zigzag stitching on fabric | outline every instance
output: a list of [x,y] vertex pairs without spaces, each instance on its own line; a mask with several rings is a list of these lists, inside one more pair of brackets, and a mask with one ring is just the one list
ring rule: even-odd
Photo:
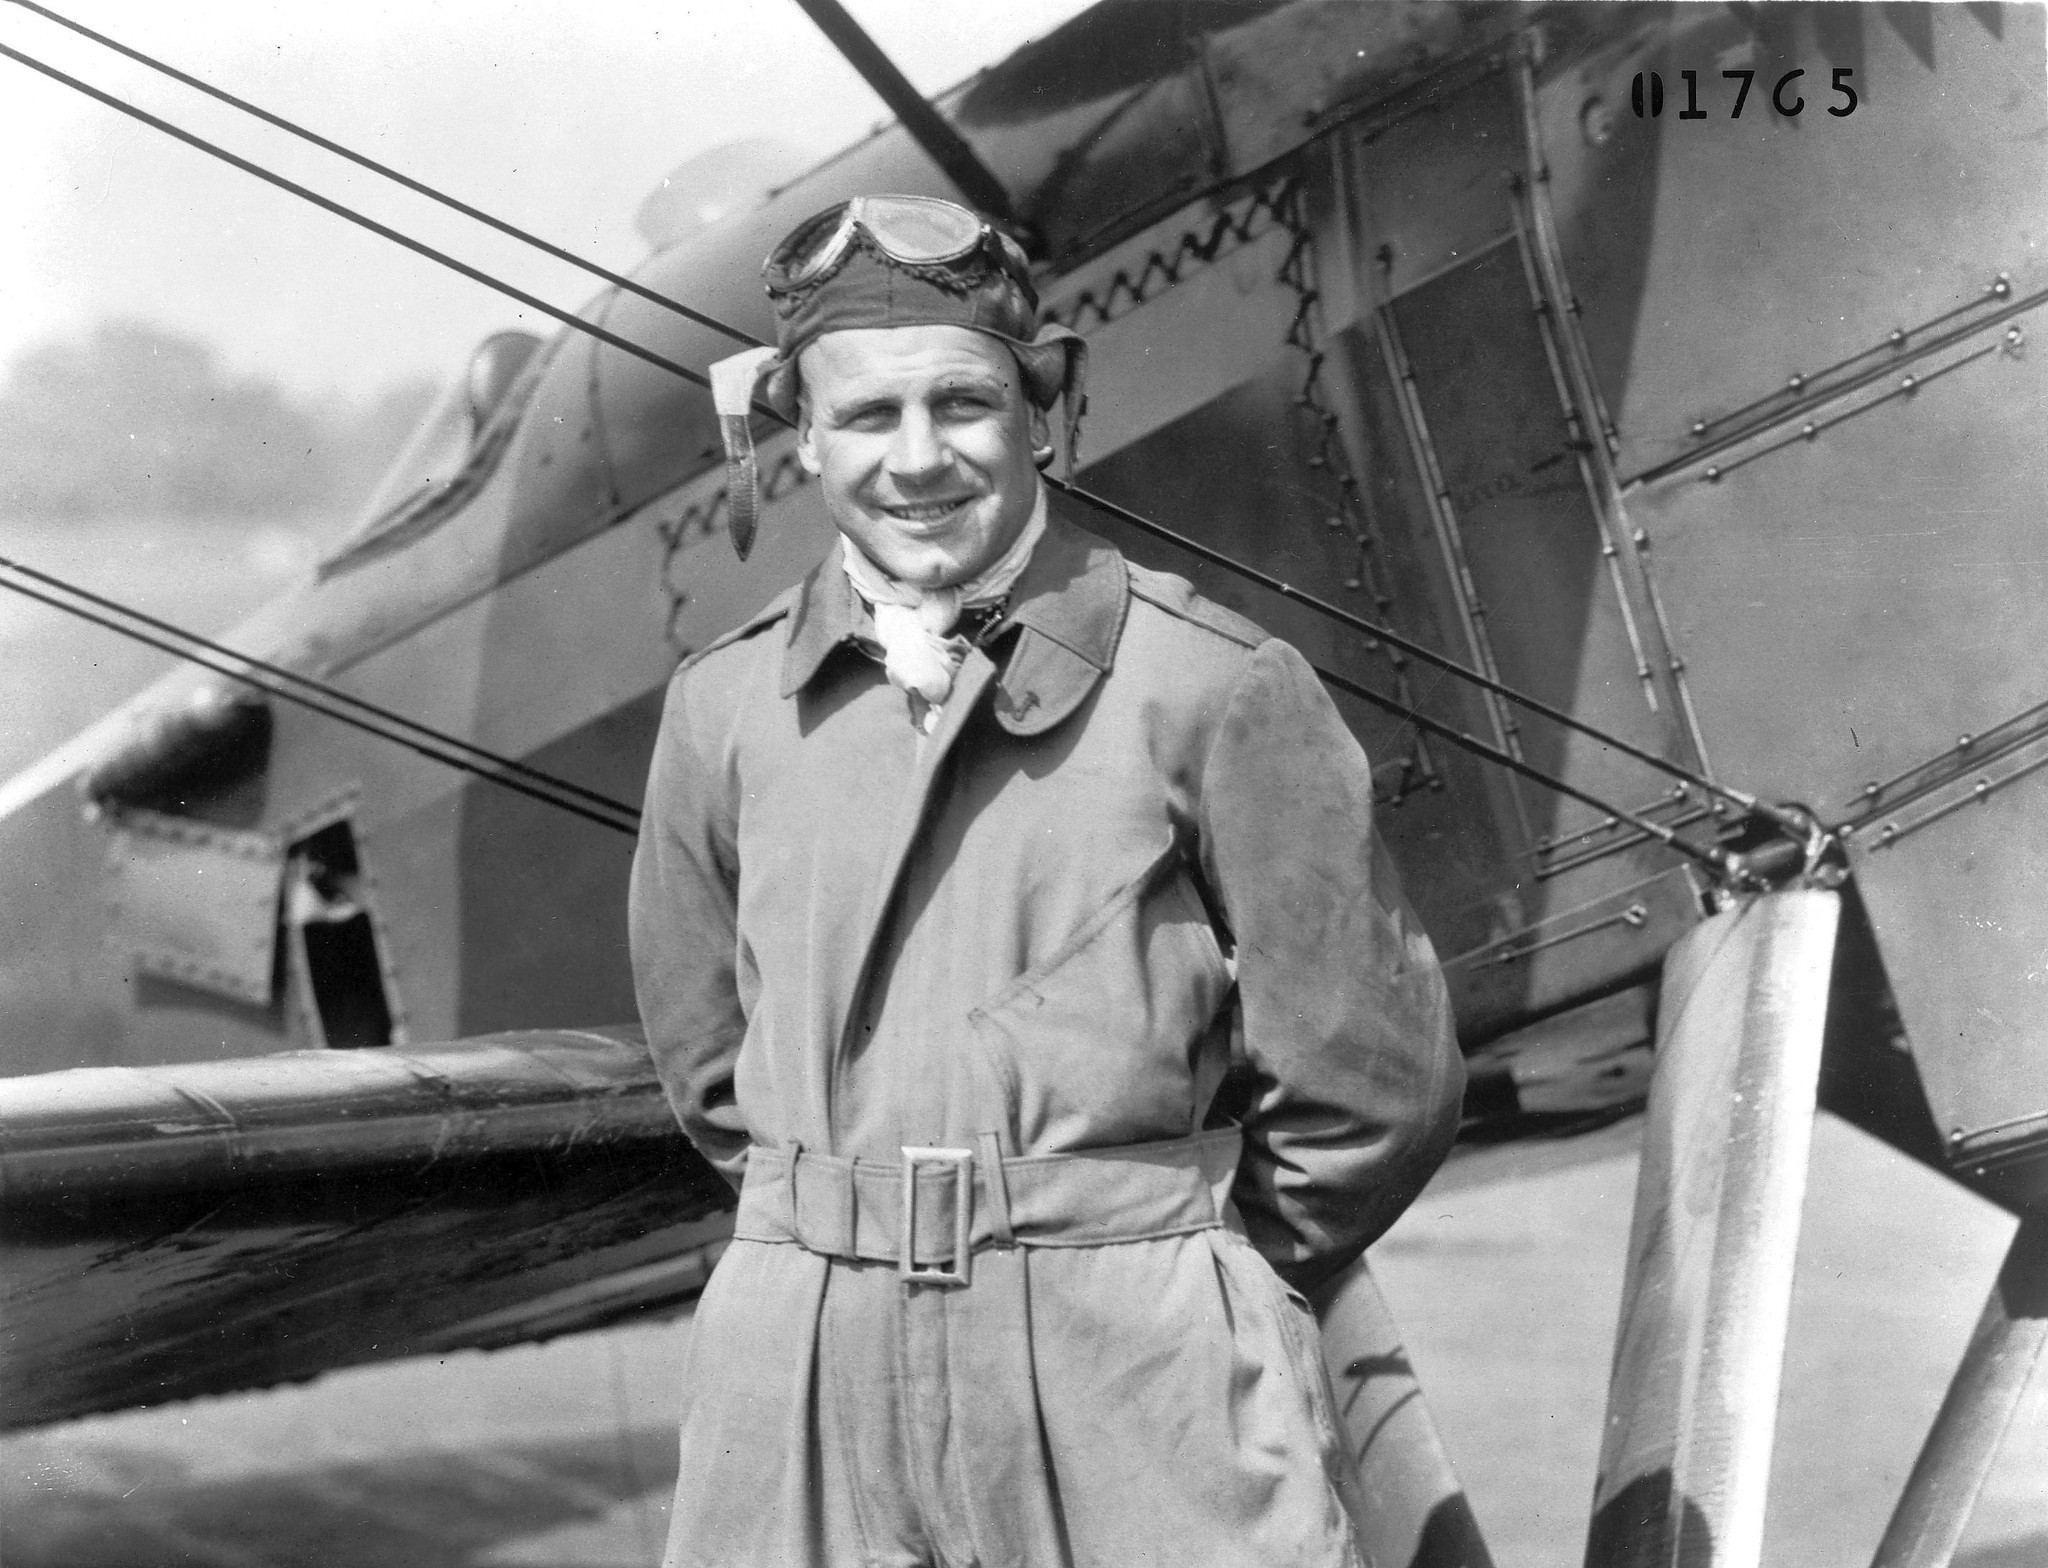
[[1099,291],[1088,289],[1065,305],[1047,313],[1050,319],[1079,332],[1084,321],[1093,326],[1107,325],[1173,287],[1190,274],[1274,230],[1282,221],[1281,209],[1296,187],[1292,173],[1225,206],[1204,230],[1184,231],[1171,251],[1152,250],[1134,273],[1120,268]]
[[[681,659],[689,659],[693,653],[677,636],[681,616],[689,601],[688,592],[674,580],[673,568],[687,543],[723,532],[727,524],[728,494],[722,485],[705,498],[686,507],[671,520],[656,516],[654,525],[663,548],[661,580],[670,602],[663,634]],[[778,500],[804,485],[810,478],[793,451],[783,452],[763,478],[761,498],[764,503]]]

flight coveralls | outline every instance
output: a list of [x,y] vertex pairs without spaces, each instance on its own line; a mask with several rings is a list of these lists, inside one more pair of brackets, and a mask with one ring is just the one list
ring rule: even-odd
[[[1055,497],[1050,522],[993,635],[968,654],[933,734],[921,734],[862,638],[866,617],[833,552],[807,579],[677,672],[657,740],[632,883],[631,928],[639,1001],[660,1076],[688,1135],[741,1193],[735,1232],[698,1305],[684,1376],[680,1463],[668,1565],[1340,1565],[1360,1562],[1349,1520],[1358,1501],[1304,1289],[1356,1256],[1412,1199],[1449,1146],[1463,1082],[1440,970],[1373,831],[1367,761],[1305,661],[1289,646],[1071,526]],[[1243,1128],[1204,1126],[1234,1048],[1250,1078]]]

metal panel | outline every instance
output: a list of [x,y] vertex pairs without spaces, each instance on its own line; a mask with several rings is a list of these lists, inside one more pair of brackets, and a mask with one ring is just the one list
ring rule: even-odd
[[[1435,509],[1472,628],[1473,658],[1511,684],[1643,745],[1660,749],[1666,738],[1645,698],[1622,604],[1613,593],[1598,522],[1578,467],[1537,322],[1519,243],[1509,241],[1395,301],[1387,310],[1420,406],[1419,438],[1426,441],[1440,482]],[[1611,798],[1633,801],[1653,785],[1638,764],[1615,765],[1596,747],[1571,744],[1563,736],[1518,726],[1507,729],[1532,763]],[[1564,816],[1551,799],[1529,795],[1529,808],[1542,833],[1578,832],[1594,824],[1579,807]]]
[[[2048,383],[2039,358],[2048,309],[1999,318],[2048,284],[2038,245],[2048,132],[2039,91],[1983,92],[1982,83],[2042,81],[2043,13],[2008,9],[1995,37],[1974,7],[1928,7],[1929,52],[1911,50],[1878,8],[1787,8],[1788,39],[1809,59],[1821,11],[1860,18],[1866,105],[1849,119],[1827,120],[1814,93],[1797,123],[1751,112],[1663,129],[1620,115],[1610,147],[1588,151],[1567,112],[1582,89],[1625,105],[1628,73],[1651,62],[1619,58],[1609,78],[1554,83],[1544,105],[1559,208],[1580,208],[1561,228],[1610,404],[1621,422],[1623,472],[1655,475],[1626,495],[1719,771],[1733,785],[1856,822],[1851,858],[1929,1102],[1957,1157],[1994,1162],[2048,1133],[2048,769],[2004,779],[2037,753],[2020,746],[1982,769],[1958,754],[1959,736],[1986,737],[2048,699],[2048,562],[2039,545],[2048,489]],[[1721,15],[1684,45],[1688,54],[1745,46],[1742,27]],[[1910,785],[1864,800],[1869,782],[1939,776],[1939,788],[1910,801]],[[1601,195],[1602,166],[1633,207]]]
[[1504,68],[1492,68],[1477,82],[1422,106],[1389,125],[1364,126],[1348,136],[1354,160],[1367,174],[1355,195],[1360,229],[1359,252],[1371,261],[1378,298],[1394,297],[1473,257],[1513,231],[1508,184],[1522,166],[1522,135],[1510,78]]
[[[1688,453],[1694,421],[1714,419],[1943,312],[2007,268],[2023,290],[2022,268],[2038,268],[2043,159],[2042,16],[2040,9],[1945,6],[1924,7],[1931,45],[1924,60],[1899,35],[1893,7],[1769,6],[1746,18],[1733,7],[1680,7],[1672,31],[1646,35],[1653,52],[1600,54],[1545,87],[1542,120],[1564,250],[1622,441],[1621,472],[1631,476]],[[1657,68],[1675,88],[1677,67],[1714,61],[1699,77],[1704,120],[1638,119],[1627,111],[1632,73]],[[1829,26],[1855,33],[1864,54],[1853,79],[1864,97],[1853,116],[1831,120],[1826,61],[1848,64]],[[1809,68],[1791,89],[1807,101],[1798,119],[1777,117],[1765,101],[1776,76],[1792,64]],[[1596,146],[1581,130],[1585,102],[1597,96],[1610,108],[1608,139]],[[1730,117],[1734,87],[1719,71],[1748,68],[1757,76],[1742,118]]]
[[[2048,772],[2004,774],[2032,757],[2027,744],[1975,768],[1958,738],[1991,736],[2048,697],[2048,565],[2037,545],[2048,471],[2038,432],[2048,423],[2048,383],[2038,364],[1997,354],[1709,481],[1694,469],[1637,492],[1629,503],[1648,540],[1716,762],[1731,782],[1773,798],[1806,801],[1831,820],[1856,819],[1851,855],[1917,1061],[1944,1133],[1970,1134],[2048,1109],[2048,970],[2048,908],[2038,896],[2048,871]],[[1913,778],[1937,787],[1911,800]],[[1866,800],[1868,784],[1902,781]]]
[[107,810],[106,884],[113,913],[108,945],[132,958],[140,971],[258,1005],[270,1001],[274,984],[279,901],[284,871],[284,849],[281,839],[137,809]]

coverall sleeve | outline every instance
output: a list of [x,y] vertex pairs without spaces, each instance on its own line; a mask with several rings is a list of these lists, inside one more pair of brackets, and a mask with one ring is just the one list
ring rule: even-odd
[[735,799],[727,765],[705,754],[687,668],[670,686],[649,775],[629,892],[629,935],[637,999],[655,1066],[684,1132],[717,1170],[737,1188],[744,1174],[749,1136],[734,1094],[735,1065],[747,1023],[737,983],[737,865]]
[[1464,1077],[1442,973],[1375,829],[1368,761],[1309,665],[1290,645],[1270,639],[1254,651],[1232,694],[1204,762],[1199,825],[1203,873],[1235,940],[1244,1046],[1253,1081],[1244,1152],[1233,1194],[1253,1244],[1289,1283],[1305,1292],[1352,1260],[1407,1207],[1442,1160],[1456,1132]]

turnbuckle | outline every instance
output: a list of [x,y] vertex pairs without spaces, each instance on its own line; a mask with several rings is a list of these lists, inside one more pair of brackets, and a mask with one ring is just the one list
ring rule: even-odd
[[[899,1274],[903,1282],[966,1286],[969,1282],[971,1269],[970,1241],[974,1154],[968,1149],[925,1146],[902,1146],[902,1187],[899,1247]],[[951,1165],[954,1179],[954,1225],[952,1268],[919,1268],[915,1263],[917,1172],[921,1165]]]

